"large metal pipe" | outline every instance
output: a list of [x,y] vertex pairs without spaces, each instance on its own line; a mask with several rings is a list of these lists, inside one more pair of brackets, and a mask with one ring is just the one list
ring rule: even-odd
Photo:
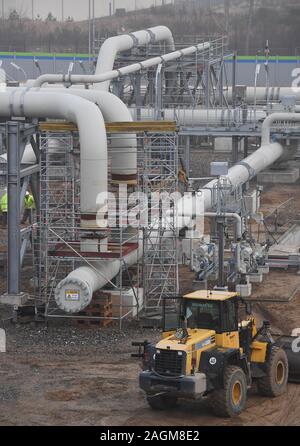
[[[170,62],[179,58],[196,53],[197,52],[206,50],[210,48],[210,43],[206,42],[201,44],[189,47],[160,56],[156,57],[115,70],[107,71],[99,74],[91,75],[76,75],[68,74],[64,75],[50,74],[45,74],[39,77],[33,82],[27,85],[29,87],[36,88],[40,88],[46,83],[53,84],[57,83],[82,84],[93,84],[106,86],[112,80],[124,76],[135,73],[143,69],[147,69],[162,63]],[[101,90],[105,91],[109,90],[106,88],[101,88]]]
[[18,295],[20,292],[20,256],[21,238],[19,221],[20,223],[20,176],[19,172],[20,164],[19,132],[20,124],[16,122],[8,122],[6,127],[7,131],[8,157],[8,170],[7,174],[8,178],[8,188],[7,192],[8,196],[8,257],[7,262],[8,266],[7,287],[8,295]]
[[[171,30],[165,26],[159,26],[135,32],[125,35],[115,36],[108,39],[104,42],[100,49],[95,72],[96,76],[112,70],[118,53],[131,50],[132,48],[160,42],[165,42],[168,50],[173,52],[175,49],[175,44]],[[96,84],[95,88],[105,91],[109,90],[110,81],[100,84]]]
[[[180,108],[176,109],[164,109],[162,112],[165,120],[174,120],[183,126],[196,126],[209,124],[213,126],[227,126],[232,124],[255,123],[258,121],[263,121],[267,115],[264,110],[258,110],[255,112],[251,110],[244,110],[238,109],[234,110],[228,109],[191,109]],[[151,120],[154,118],[151,110],[145,108],[140,110],[141,116],[141,120]],[[130,109],[133,117],[135,113],[135,109]]]
[[[92,102],[98,106],[106,122],[133,122],[133,117],[126,105],[116,96],[108,92],[104,92],[96,90],[88,90],[53,88],[43,88],[42,92],[59,95],[77,96]],[[135,134],[119,134],[118,138],[111,140],[111,171],[113,180],[121,179],[123,181],[135,179],[137,170],[137,142]],[[25,149],[22,161],[23,164],[36,163],[36,158],[34,152],[30,144]],[[7,88],[7,91],[11,92],[22,91],[25,95],[26,89],[14,88]],[[4,154],[0,156],[0,162],[6,162],[7,156]],[[42,90],[30,90],[31,93],[38,93]]]
[[[105,260],[94,262],[88,266],[83,266],[78,268],[72,272],[58,284],[55,290],[55,299],[58,307],[67,313],[75,313],[80,311],[88,306],[92,299],[94,292],[102,288],[115,277],[120,271],[123,265],[125,264],[129,267],[136,264],[143,253],[143,245],[142,234],[139,235],[139,248],[121,259],[111,260]],[[68,295],[71,289],[77,298],[76,300],[68,299]]]
[[[300,102],[300,88],[292,87],[256,87],[247,86],[244,101],[249,104],[259,103],[266,103],[267,101],[272,102],[276,102],[281,101],[284,97],[289,96],[295,96],[296,102]],[[224,94],[228,102],[228,103],[232,103],[233,97],[233,92],[232,87],[228,87]]]
[[[240,215],[236,213],[226,213],[228,212],[224,213],[221,216],[226,218],[233,219],[236,221],[236,236],[238,240],[241,240],[243,232],[243,226],[242,219]],[[204,215],[205,217],[214,218],[219,217],[220,215],[214,212],[205,212]]]
[[[118,134],[118,138],[112,139],[111,144],[111,168],[112,180],[119,180],[123,181],[135,179],[137,171],[137,140],[135,134]],[[67,89],[59,90],[51,89],[43,89],[51,94],[53,92],[68,95],[77,96],[89,100],[98,106],[101,111],[105,122],[132,122],[133,118],[127,106],[116,96],[108,92],[95,90],[89,90]]]
[[279,122],[284,123],[291,123],[300,122],[300,114],[294,113],[274,113],[272,114],[266,118],[262,126],[262,145],[270,144],[271,142],[271,131],[272,125]]
[[35,92],[33,93],[22,90],[13,92],[0,92],[0,116],[7,119],[11,117],[43,118],[64,119],[78,125],[81,150],[81,193],[80,197],[81,203],[81,211],[83,215],[82,223],[90,226],[96,224],[96,221],[84,220],[84,214],[96,215],[98,209],[106,203],[97,202],[98,193],[107,192],[107,143],[105,123],[101,112],[97,106],[90,101],[71,95],[65,95],[54,93]]
[[[272,125],[276,122],[283,122],[287,123],[300,122],[300,114],[276,113],[269,116],[264,122],[262,128],[262,146],[252,154],[231,168],[226,176],[222,177],[223,180],[226,180],[235,188],[247,182],[256,177],[258,173],[264,170],[272,165],[284,155],[286,149],[280,144],[276,142],[271,143],[271,139],[270,134]],[[197,212],[202,213],[204,203],[204,210],[210,209],[212,205],[212,190],[216,188],[219,180],[215,179],[207,184],[204,189],[200,191],[194,196],[186,196],[177,202],[177,214],[179,219],[196,216]]]
[[[223,180],[227,180],[230,185],[234,188],[244,184],[257,176],[257,174],[273,164],[283,156],[284,152],[284,147],[278,143],[267,144],[262,146],[251,155],[231,168],[226,176],[222,177]],[[206,211],[212,207],[212,191],[216,189],[218,181],[218,178],[210,182],[194,196],[186,196],[179,200],[177,206],[177,212],[178,218],[185,218],[189,217],[191,218],[199,213],[203,212],[203,204]]]

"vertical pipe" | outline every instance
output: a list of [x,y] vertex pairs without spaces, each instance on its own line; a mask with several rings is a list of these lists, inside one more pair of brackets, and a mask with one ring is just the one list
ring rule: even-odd
[[7,155],[8,157],[8,235],[8,263],[7,286],[7,291],[8,295],[16,295],[20,294],[20,244],[21,240],[20,233],[20,167],[19,144],[19,137],[20,125],[16,122],[8,122],[6,127],[8,147]]
[[89,41],[88,45],[89,57],[89,65],[91,62],[91,0],[88,0],[88,37]]
[[236,78],[237,60],[237,53],[235,52],[233,56],[232,73],[232,108],[235,109],[236,107]]
[[190,137],[188,134],[186,137],[186,150],[185,158],[186,166],[185,164],[186,172],[187,176],[190,177],[190,172],[191,174],[190,167]]
[[[236,99],[236,76],[237,60],[237,56],[236,51],[233,56],[232,75],[232,107],[234,115],[234,119],[235,119]],[[233,164],[236,164],[238,160],[238,138],[233,136],[232,141],[232,158]]]
[[162,64],[159,64],[157,68],[156,74],[155,85],[155,119],[157,120],[161,120],[162,118]]
[[223,108],[223,104],[224,88],[223,83],[224,85],[224,62],[223,58],[221,64],[220,68],[219,83],[219,104],[221,108]]
[[96,37],[95,32],[95,0],[92,0],[92,55],[94,59],[95,53],[95,41]]
[[219,251],[218,256],[219,256],[218,273],[218,288],[224,288],[225,284],[224,263],[224,250],[225,246],[224,235],[224,223],[223,219],[217,219],[217,223],[218,243],[218,247]]
[[239,154],[239,137],[234,136],[233,138],[232,136],[232,159],[233,165],[237,163],[238,162]]
[[249,154],[249,139],[250,138],[246,137],[244,139],[244,158],[247,158]]
[[209,109],[210,107],[210,63],[208,60],[205,65],[205,75],[206,97],[206,108]]
[[137,73],[135,76],[135,96],[136,108],[136,112],[137,120],[140,121],[141,119],[141,109],[142,105],[141,86],[141,73]]

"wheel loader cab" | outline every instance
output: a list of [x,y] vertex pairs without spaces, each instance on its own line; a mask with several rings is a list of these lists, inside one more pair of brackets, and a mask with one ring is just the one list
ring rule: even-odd
[[179,303],[176,315],[170,312],[164,311],[164,337],[168,336],[179,328],[190,330],[202,330],[215,331],[216,337],[216,344],[221,347],[230,348],[239,348],[238,321],[238,297],[237,293],[232,293],[220,291],[203,291],[194,292],[186,295],[181,298]]
[[214,291],[198,291],[183,297],[183,315],[187,320],[187,327],[193,329],[203,329],[214,330],[218,334],[234,332],[238,332],[238,298],[236,293],[229,293]]

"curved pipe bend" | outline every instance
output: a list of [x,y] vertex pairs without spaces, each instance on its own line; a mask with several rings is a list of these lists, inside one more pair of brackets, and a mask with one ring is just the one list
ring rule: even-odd
[[[98,106],[106,122],[132,122],[133,118],[129,110],[122,100],[116,96],[108,92],[95,90],[63,89],[51,89],[47,90],[46,88],[42,90],[52,93],[52,91],[70,96],[70,95],[80,97],[92,102]],[[112,179],[116,179],[121,178],[125,181],[127,176],[130,180],[137,174],[137,140],[135,134],[118,134],[118,138],[113,138],[111,142],[111,161]]]
[[271,129],[272,125],[276,122],[289,122],[291,123],[296,122],[300,122],[300,114],[298,113],[274,113],[270,115],[264,120],[262,127],[262,145],[272,144],[271,143]]
[[79,134],[81,149],[80,153],[81,161],[81,193],[80,197],[81,205],[81,212],[84,214],[96,214],[99,207],[105,203],[97,203],[97,198],[99,193],[107,191],[107,143],[105,123],[101,112],[97,106],[90,101],[73,95],[64,95],[55,93],[37,92],[28,92],[25,90],[17,90],[13,92],[0,92],[0,116],[7,119],[13,117],[41,118],[64,119],[77,125],[79,130]]
[[[114,73],[118,78],[118,70],[113,70],[115,60],[119,52],[127,51],[131,49],[135,46],[144,46],[150,43],[165,41],[172,51],[176,50],[171,30],[164,26],[159,26],[143,30],[128,34],[116,36],[106,39],[102,45],[99,52],[95,73],[95,75],[73,75],[69,74],[63,75],[53,75],[47,74],[39,76],[34,82],[32,86],[40,88],[45,83],[63,83],[67,82],[78,83],[95,83],[94,88],[103,91],[108,91],[110,83],[111,77]],[[108,77],[104,76],[110,73]]]
[[[119,52],[127,51],[136,46],[139,47],[144,46],[150,43],[165,41],[171,51],[175,51],[175,44],[171,30],[165,26],[156,26],[146,30],[142,30],[125,35],[115,36],[105,40],[99,51],[95,73],[97,75],[113,70],[115,60]],[[108,80],[107,82],[101,84],[97,84],[93,87],[103,91],[108,91],[110,83]]]
[[106,71],[102,73],[91,75],[75,75],[69,74],[65,75],[47,74],[42,75],[35,80],[28,81],[26,85],[29,88],[41,88],[46,83],[52,84],[59,83],[82,84],[92,84],[100,86],[104,85],[103,88],[95,88],[102,91],[108,91],[108,88],[104,88],[107,84],[109,85],[111,80],[147,69],[160,64],[176,60],[184,56],[193,54],[199,51],[204,51],[210,49],[210,43],[206,42],[179,50],[149,59],[118,69]]

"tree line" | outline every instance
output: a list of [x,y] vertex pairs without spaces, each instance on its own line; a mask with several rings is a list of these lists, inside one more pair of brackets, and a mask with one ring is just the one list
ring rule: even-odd
[[[246,0],[220,0],[215,2],[215,6],[211,8],[211,2],[202,3],[198,0],[185,0],[176,7],[170,5],[127,13],[125,17],[106,17],[95,20],[95,34],[98,40],[120,33],[124,33],[157,25],[165,25],[170,27],[179,42],[185,36],[191,36],[189,41],[196,41],[201,36],[228,35],[229,47],[238,51],[239,54],[254,55],[263,52],[267,39],[270,45],[271,55],[298,55],[300,51],[300,29],[299,25],[300,9],[299,0]],[[20,17],[17,11],[11,11],[9,18],[2,21],[0,29],[0,51],[84,52],[88,52],[89,28],[87,21],[76,22],[70,17],[62,23],[50,12],[44,21],[39,16],[33,21],[27,18]]]

